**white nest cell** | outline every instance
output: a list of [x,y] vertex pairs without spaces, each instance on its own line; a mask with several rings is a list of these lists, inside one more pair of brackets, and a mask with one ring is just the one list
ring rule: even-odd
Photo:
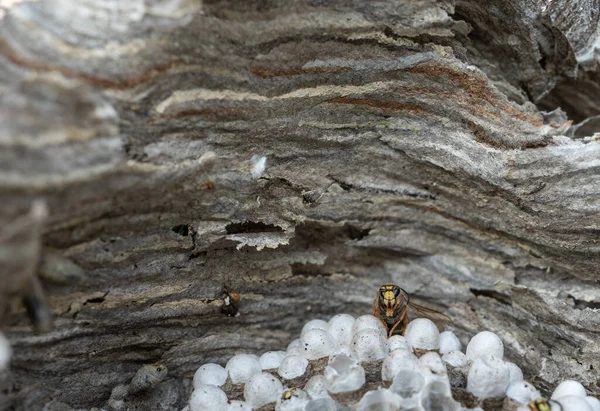
[[398,335],[394,335],[389,338],[388,338],[387,342],[388,348],[390,352],[395,350],[398,349],[410,351],[412,352],[413,350],[412,346],[409,343],[407,339],[403,336]]
[[397,373],[402,370],[409,370],[421,373],[422,371],[422,366],[417,357],[412,352],[403,350],[393,350],[384,360],[382,366],[382,381],[389,381],[394,379]]
[[228,371],[220,365],[212,363],[207,363],[198,368],[194,375],[193,380],[193,384],[194,388],[200,385],[206,385],[206,384],[218,386],[219,387],[225,384],[228,376]]
[[591,407],[592,411],[600,411],[600,400],[597,399],[597,398],[590,396],[586,396],[585,399]]
[[366,383],[365,371],[361,365],[354,359],[349,356],[342,354],[331,359],[324,371],[325,382],[327,390],[332,393],[341,393],[355,391],[362,387]]
[[272,369],[277,369],[280,365],[286,355],[286,351],[270,351],[265,353],[259,358],[259,362],[263,370]]
[[304,411],[337,411],[340,409],[337,404],[331,397],[327,397],[312,399],[305,405]]
[[330,334],[334,337],[338,344],[343,344],[350,345],[353,334],[352,332],[355,319],[354,317],[348,314],[339,314],[332,317],[329,322],[329,330]]
[[356,407],[356,411],[389,410],[398,410],[402,402],[402,398],[388,390],[380,388],[378,390],[366,392]]
[[279,399],[274,410],[279,411],[304,411],[306,406],[309,401],[308,395],[303,391],[299,389],[293,389],[288,391],[287,392],[287,396],[285,390],[283,395]]
[[[424,370],[423,374],[425,378],[426,384],[437,389],[437,391],[432,391],[432,393],[438,396],[442,394],[445,397],[452,397],[450,383],[445,364],[437,352],[427,352],[418,359]],[[438,388],[443,389],[443,393],[438,393]]]
[[567,396],[575,396],[584,397],[587,395],[585,389],[582,384],[576,381],[572,380],[565,380],[558,385],[553,393],[551,397],[552,400]]
[[423,391],[421,403],[426,410],[457,410],[461,408],[459,404],[452,398],[451,392],[445,384],[439,381],[432,381],[426,385]]
[[425,385],[425,380],[422,374],[416,371],[408,369],[402,369],[394,376],[394,381],[390,387],[390,391],[406,399],[418,397],[422,391]]
[[447,375],[447,370],[441,358],[437,352],[427,352],[419,358],[419,361],[424,368],[435,374],[440,375]]
[[382,323],[380,319],[372,315],[364,315],[357,318],[354,323],[352,329],[352,336],[356,335],[360,331],[368,329],[374,329],[385,336],[387,339],[387,331]]
[[585,397],[578,396],[574,395],[566,396],[551,400],[561,405],[560,411],[591,411],[593,410],[591,406],[588,402]]
[[509,375],[510,373],[509,382],[511,383],[521,381],[523,381],[524,378],[522,370],[515,364],[511,362],[505,362],[506,365],[509,369]]
[[439,348],[440,342],[440,334],[436,325],[431,320],[424,318],[417,318],[409,323],[405,331],[404,335],[411,346],[416,349],[435,350]]
[[200,385],[195,388],[190,398],[188,406],[190,411],[227,411],[228,401],[226,394],[217,386],[206,384],[208,385]]
[[506,396],[522,404],[526,404],[536,399],[541,397],[541,393],[534,386],[528,382],[522,380],[509,383],[509,384],[506,390]]
[[262,372],[262,368],[258,359],[255,355],[247,354],[239,354],[232,357],[228,362],[225,367],[229,374],[230,378],[233,384],[245,383],[258,373]]
[[227,408],[227,411],[252,411],[252,407],[247,403],[244,401],[242,401],[235,400],[230,402]]
[[8,341],[2,333],[0,331],[0,370],[1,370],[5,369],[8,365],[10,360],[11,354],[11,349],[10,345]]
[[315,329],[319,329],[327,331],[329,331],[329,323],[323,320],[319,319],[313,319],[315,320],[311,320],[304,325],[301,331],[301,335],[305,333],[307,331]]
[[334,339],[327,330],[320,329],[314,328],[316,329],[310,329],[302,333],[300,340],[302,355],[310,361],[330,356],[336,347],[336,343]]
[[304,374],[309,363],[307,359],[302,356],[298,355],[287,355],[283,360],[280,365],[278,369],[278,373],[282,378],[287,379],[291,379],[296,378]]
[[295,339],[287,346],[286,351],[286,355],[302,355],[301,343],[299,338]]
[[375,329],[370,328],[368,329],[363,329],[354,334],[351,344],[351,348],[354,356],[360,361],[373,361],[382,359],[386,357],[389,351],[387,344],[387,340],[385,335]]
[[330,357],[331,358],[341,355],[353,356],[352,350],[349,345],[344,344],[340,344],[334,349]]
[[325,376],[321,375],[317,375],[310,378],[306,384],[304,390],[308,395],[311,399],[324,398],[329,397],[329,394],[327,390],[326,385]]
[[267,404],[277,401],[281,396],[283,391],[283,387],[280,381],[274,376],[265,372],[254,375],[245,385],[244,390],[244,397],[246,402],[253,408],[259,408]]
[[472,338],[467,346],[466,355],[468,360],[474,360],[480,358],[493,357],[498,359],[502,359],[504,354],[504,346],[502,340],[494,333],[487,331],[482,331]]
[[461,343],[457,336],[451,331],[445,331],[440,334],[439,347],[439,351],[441,355],[448,353],[452,351],[461,351],[462,347]]
[[481,399],[503,397],[509,382],[510,375],[509,370],[505,363],[500,359],[493,357],[477,358],[473,363],[469,371],[467,378],[467,391]]
[[466,366],[468,361],[466,355],[460,351],[450,351],[442,356],[442,360],[446,363],[450,365],[451,367],[458,368]]

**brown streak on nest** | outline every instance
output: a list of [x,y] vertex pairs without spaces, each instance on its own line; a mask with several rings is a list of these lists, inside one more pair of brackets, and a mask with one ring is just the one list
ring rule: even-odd
[[477,77],[464,72],[455,70],[445,65],[436,63],[427,63],[418,66],[405,69],[395,70],[389,71],[388,73],[398,72],[399,71],[430,76],[443,76],[453,81],[461,86],[470,97],[475,98],[483,99],[514,117],[520,120],[528,122],[535,126],[543,126],[543,118],[539,115],[531,115],[519,110],[508,104],[501,104],[493,95],[486,79]]
[[507,145],[502,143],[501,141],[497,141],[488,135],[484,128],[471,121],[465,119],[463,122],[472,133],[477,141],[495,148],[502,149],[511,149]]
[[418,112],[422,112],[425,110],[421,106],[413,104],[406,104],[400,103],[393,101],[383,101],[374,99],[366,98],[337,97],[326,101],[332,103],[344,104],[365,105],[378,108],[390,110],[398,110]]
[[283,77],[292,77],[297,75],[308,74],[331,73],[338,73],[352,70],[347,67],[323,67],[303,68],[299,67],[281,68],[259,67],[250,67],[250,71],[255,75],[262,78]]
[[193,108],[182,110],[171,114],[155,116],[146,122],[146,125],[152,125],[161,120],[173,120],[199,115],[210,117],[217,119],[222,119],[231,118],[231,116],[245,112],[247,109],[220,107],[205,108]]
[[0,55],[2,55],[15,64],[34,71],[43,72],[47,72],[56,71],[68,78],[74,78],[83,80],[95,86],[106,88],[123,89],[131,88],[148,81],[162,73],[181,63],[180,59],[175,59],[169,62],[163,63],[133,77],[120,80],[112,80],[81,72],[76,72],[65,68],[40,61],[31,59],[19,54],[7,44],[8,43],[0,38]]

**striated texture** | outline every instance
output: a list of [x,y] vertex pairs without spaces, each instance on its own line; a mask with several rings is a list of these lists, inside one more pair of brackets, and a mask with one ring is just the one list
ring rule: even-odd
[[[380,284],[395,281],[420,301],[449,311],[462,341],[480,329],[492,330],[503,338],[507,357],[522,367],[528,380],[547,391],[569,376],[582,382],[590,394],[599,395],[598,372],[600,317],[599,183],[600,145],[597,139],[568,138],[571,122],[563,114],[543,115],[536,106],[558,83],[581,81],[577,59],[594,49],[598,18],[596,2],[493,1],[390,1],[127,1],[55,0],[15,4],[0,23],[0,231],[19,216],[26,219],[33,201],[42,197],[50,208],[42,240],[50,256],[37,268],[54,316],[54,329],[36,336],[18,304],[2,326],[15,349],[9,374],[0,375],[0,407],[34,410],[104,407],[114,387],[128,383],[143,364],[162,363],[169,369],[166,379],[147,394],[125,397],[130,409],[181,409],[189,396],[194,369],[206,362],[224,363],[234,353],[279,350],[298,332],[306,316],[324,318],[340,312],[365,315]],[[5,289],[5,278],[34,278],[31,266],[15,274],[6,267],[18,266],[20,255],[2,251],[0,301],[18,300],[19,290]],[[564,110],[578,122],[592,115],[598,97],[574,92]],[[239,316],[222,314],[224,289],[240,291]],[[540,105],[550,110],[562,104],[555,99]],[[266,170],[255,166],[266,155]]]

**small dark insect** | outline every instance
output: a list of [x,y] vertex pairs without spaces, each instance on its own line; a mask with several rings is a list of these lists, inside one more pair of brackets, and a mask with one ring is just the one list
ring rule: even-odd
[[317,190],[313,190],[302,192],[303,203],[306,205],[316,205],[320,200],[323,197],[324,193],[322,190],[316,189]]
[[397,335],[403,335],[407,326],[409,321],[407,312],[407,308],[411,309],[417,317],[427,318],[436,321],[451,323],[452,321],[449,317],[435,310],[410,302],[410,297],[408,293],[397,285],[391,284],[381,286],[373,304],[373,314],[380,319],[388,331],[388,336]]
[[559,407],[559,410],[562,410],[562,406],[561,404],[551,400],[547,400],[543,398],[539,398],[527,404],[530,410],[533,411],[551,411],[552,408],[550,404],[551,402],[555,404]]
[[202,184],[201,188],[206,191],[213,191],[215,188],[215,184],[209,179],[208,179]]
[[221,297],[223,300],[223,304],[221,307],[221,312],[229,316],[234,317],[240,314],[239,313],[238,304],[240,300],[240,293],[226,288],[222,293]]

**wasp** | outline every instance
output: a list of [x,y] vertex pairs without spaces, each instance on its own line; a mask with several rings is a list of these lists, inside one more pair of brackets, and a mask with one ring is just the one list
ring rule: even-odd
[[411,309],[417,317],[428,318],[432,320],[448,323],[452,323],[452,320],[447,316],[435,310],[410,302],[410,297],[408,293],[397,285],[391,284],[381,285],[373,304],[373,314],[381,320],[388,332],[389,337],[395,334],[399,335],[403,335],[407,326],[409,321],[407,312],[407,308]]
[[283,401],[290,400],[295,393],[296,392],[296,388],[292,388],[283,392],[281,399]]
[[239,309],[238,305],[240,300],[240,293],[229,288],[230,287],[225,287],[221,294],[221,299],[223,300],[223,304],[221,307],[221,312],[226,315],[231,317],[235,317],[239,315]]
[[550,402],[554,404],[558,405],[558,409],[562,411],[562,405],[554,401],[543,399],[545,398],[539,398],[533,401],[532,401],[527,404],[528,408],[532,411],[551,411],[552,409]]

